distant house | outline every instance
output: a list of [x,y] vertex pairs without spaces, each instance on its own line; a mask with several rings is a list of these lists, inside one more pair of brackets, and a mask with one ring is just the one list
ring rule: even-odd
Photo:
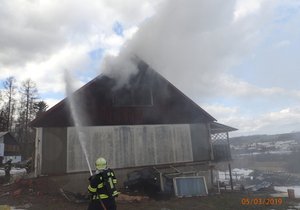
[[[199,166],[197,170],[205,173],[204,175],[209,178],[209,166],[214,159],[213,148],[211,136],[220,133],[227,133],[236,129],[216,123],[216,119],[209,114],[163,77],[143,62],[138,62],[137,65],[139,70],[137,74],[132,76],[128,84],[119,89],[115,89],[116,81],[104,75],[99,76],[75,92],[72,96],[80,102],[80,113],[86,116],[81,130],[84,134],[84,143],[86,147],[89,160],[92,166],[97,157],[101,156],[105,157],[112,168],[121,169],[116,172],[126,169],[149,166],[162,167],[174,166],[195,165]],[[31,125],[37,129],[35,166],[37,175],[44,174],[69,174],[88,171],[87,164],[76,133],[69,108],[67,99],[64,99],[32,122]]]
[[12,159],[12,162],[17,162],[21,161],[20,149],[18,144],[16,140],[11,134],[10,132],[0,132],[0,163],[3,163],[10,159]]

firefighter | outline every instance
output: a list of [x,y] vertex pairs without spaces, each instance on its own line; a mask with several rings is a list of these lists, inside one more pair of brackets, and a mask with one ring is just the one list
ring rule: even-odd
[[91,196],[91,200],[88,207],[88,210],[116,210],[116,206],[115,197],[117,197],[119,193],[116,189],[116,185],[117,181],[113,170],[107,167],[107,163],[105,159],[101,157],[95,161],[96,170],[95,174],[88,179],[90,183],[88,187],[88,190]]
[[10,181],[10,173],[12,166],[12,159],[10,159],[4,164],[5,176],[5,182],[9,183]]

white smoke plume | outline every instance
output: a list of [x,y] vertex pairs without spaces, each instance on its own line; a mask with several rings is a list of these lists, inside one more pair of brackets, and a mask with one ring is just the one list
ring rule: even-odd
[[120,88],[118,87],[126,86],[128,83],[130,76],[138,72],[138,69],[136,65],[133,61],[133,56],[135,56],[131,53],[125,53],[125,51],[122,51],[117,57],[115,56],[107,55],[102,62],[102,73],[111,78],[114,78],[117,82],[115,89],[116,88]]
[[[187,93],[190,96],[209,95],[217,92],[220,88],[218,84],[222,83],[222,76],[229,68],[238,63],[240,58],[251,50],[259,41],[260,32],[259,29],[264,23],[265,19],[256,14],[254,10],[259,10],[264,6],[263,1],[259,3],[259,7],[255,8],[248,13],[238,10],[241,2],[236,0],[215,0],[211,1],[203,0],[190,0],[186,1],[174,0],[170,0],[162,3],[158,9],[157,13],[143,22],[135,36],[125,44],[118,57],[107,65],[107,58],[104,64],[104,72],[115,75],[117,79],[123,79],[122,84],[125,84],[131,72],[135,74],[136,70],[130,62],[124,62],[129,56],[136,55],[145,61],[154,69],[159,72],[180,89]],[[207,91],[207,86],[215,86],[215,88],[210,88],[211,93]],[[246,18],[251,15],[253,18]]]

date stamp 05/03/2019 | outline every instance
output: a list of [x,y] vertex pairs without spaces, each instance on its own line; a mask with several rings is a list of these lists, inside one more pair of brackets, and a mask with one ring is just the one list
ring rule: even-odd
[[283,203],[283,199],[279,197],[273,198],[273,197],[271,198],[242,198],[241,201],[241,205],[282,205]]

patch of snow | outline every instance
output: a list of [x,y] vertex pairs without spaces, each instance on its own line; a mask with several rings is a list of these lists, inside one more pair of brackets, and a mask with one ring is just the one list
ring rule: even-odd
[[[19,175],[21,176],[26,174],[26,172],[27,174],[26,169],[22,168],[12,168],[10,172],[11,175]],[[0,169],[0,176],[5,176],[5,172],[4,169]]]
[[26,169],[22,168],[13,168],[12,170],[11,168],[10,174],[13,175],[25,175],[26,173]]
[[240,175],[244,176],[248,176],[254,171],[250,169],[243,169],[235,168],[231,171],[234,173],[240,174]]
[[273,151],[257,152],[247,153],[241,154],[237,154],[237,156],[250,156],[254,155],[269,154],[280,154],[278,155],[285,154],[290,154],[293,152],[290,150],[281,150],[277,151]]
[[[242,169],[234,168],[232,171],[232,175],[233,179],[238,180],[245,178],[249,178],[251,179],[254,177],[250,176],[249,175],[254,171],[250,169]],[[229,180],[229,171],[220,171],[218,172],[219,180],[222,181]]]

